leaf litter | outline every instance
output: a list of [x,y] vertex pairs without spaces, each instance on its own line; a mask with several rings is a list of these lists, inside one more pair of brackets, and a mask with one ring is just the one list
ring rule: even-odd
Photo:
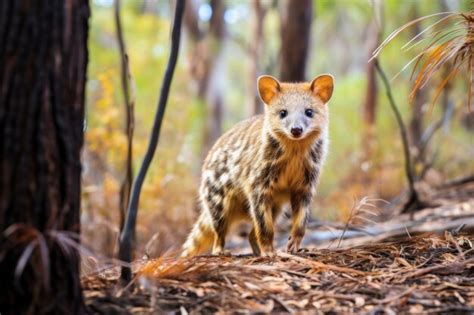
[[267,313],[271,312],[356,313],[392,314],[403,313],[474,313],[474,235],[446,232],[442,235],[428,233],[347,248],[327,249],[310,248],[295,255],[280,252],[273,258],[242,255],[228,257],[214,256],[201,256],[188,259],[162,258],[141,261],[134,264],[134,282],[125,289],[120,288],[118,268],[113,268],[83,277],[83,288],[87,306],[92,314],[138,314],[175,313],[186,314],[209,313]]

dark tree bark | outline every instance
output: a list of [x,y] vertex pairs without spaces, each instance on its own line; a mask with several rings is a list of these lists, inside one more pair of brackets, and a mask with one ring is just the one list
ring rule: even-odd
[[290,82],[305,81],[305,74],[310,38],[312,18],[313,8],[313,0],[286,0],[283,7],[281,19],[281,31],[280,80]]
[[84,312],[83,299],[80,286],[78,245],[80,229],[80,179],[81,173],[80,152],[83,142],[84,108],[87,55],[87,44],[89,9],[88,0],[2,0],[0,4],[0,280],[0,313],[5,314],[78,314]]

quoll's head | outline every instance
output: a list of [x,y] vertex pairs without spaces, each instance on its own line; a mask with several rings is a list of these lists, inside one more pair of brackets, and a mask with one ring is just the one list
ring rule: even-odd
[[265,105],[265,112],[266,120],[273,134],[279,138],[286,138],[297,141],[311,137],[317,137],[327,128],[329,116],[327,104],[333,94],[334,80],[333,76],[328,74],[322,74],[313,79],[311,82],[297,83],[281,83],[276,78],[266,75],[259,77],[258,82],[258,88],[260,96]]

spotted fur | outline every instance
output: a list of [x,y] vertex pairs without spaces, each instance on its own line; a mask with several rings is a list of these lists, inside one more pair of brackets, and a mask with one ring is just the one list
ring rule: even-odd
[[[316,78],[311,83],[281,83],[272,77],[264,76],[259,79],[259,93],[266,106],[264,115],[254,117],[239,123],[221,137],[212,148],[204,162],[199,196],[202,210],[199,218],[183,247],[183,257],[202,253],[212,248],[212,254],[223,254],[226,236],[231,226],[242,220],[251,222],[253,226],[249,236],[249,241],[255,255],[273,255],[274,222],[285,204],[290,204],[291,208],[292,226],[287,247],[288,252],[294,252],[298,250],[305,231],[305,227],[327,149],[329,116],[327,103],[332,94],[333,76],[323,75]],[[296,138],[291,132],[296,126],[302,129],[302,135]],[[315,115],[308,117],[308,108]],[[281,118],[283,110],[287,112],[287,116]]]

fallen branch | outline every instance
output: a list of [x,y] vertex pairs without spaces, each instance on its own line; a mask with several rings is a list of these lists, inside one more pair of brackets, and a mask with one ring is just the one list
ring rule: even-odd
[[310,266],[316,270],[329,270],[342,273],[358,275],[365,275],[368,273],[366,272],[357,270],[350,268],[333,265],[328,265],[321,262],[316,261],[295,255],[282,252],[277,254],[279,255],[278,256],[302,263],[303,263]]
[[[413,214],[405,214],[383,222],[378,222],[374,224],[359,226],[359,230],[353,229],[347,231],[340,247],[348,248],[347,247],[379,242],[389,239],[396,239],[408,236],[415,236],[424,233],[434,233],[443,234],[445,230],[454,232],[462,226],[462,233],[474,233],[474,201],[470,200],[453,203],[446,203],[442,206],[420,210]],[[326,231],[323,224],[309,225],[303,241],[303,247],[311,247],[315,245],[319,248],[331,248],[333,243],[336,248],[337,242],[344,230],[344,224],[334,225],[330,232]],[[283,247],[286,243],[287,239],[283,233],[277,235],[277,243],[279,247]]]
[[472,182],[474,182],[474,174],[469,174],[469,175],[456,178],[448,181],[439,186],[439,188],[446,188],[463,185]]
[[417,270],[412,272],[405,276],[406,279],[417,277],[428,274],[439,274],[443,275],[450,274],[459,274],[465,271],[465,266],[474,264],[474,258],[473,258],[460,262],[457,261],[452,263],[432,266]]

